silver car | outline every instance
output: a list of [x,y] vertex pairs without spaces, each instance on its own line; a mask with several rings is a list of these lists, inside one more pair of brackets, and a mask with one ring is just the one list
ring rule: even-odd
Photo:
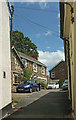
[[63,91],[64,90],[68,90],[68,80],[65,80],[62,86]]

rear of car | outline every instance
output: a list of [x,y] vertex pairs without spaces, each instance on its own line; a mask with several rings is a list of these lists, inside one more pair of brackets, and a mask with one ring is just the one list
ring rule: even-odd
[[63,91],[64,90],[68,90],[68,80],[65,80],[62,86]]
[[47,89],[56,89],[54,88],[58,89],[59,88],[59,84],[58,83],[54,83],[52,82],[47,85]]

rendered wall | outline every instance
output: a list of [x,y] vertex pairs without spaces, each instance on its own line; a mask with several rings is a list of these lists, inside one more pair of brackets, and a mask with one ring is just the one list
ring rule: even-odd
[[[0,108],[1,109],[11,103],[11,64],[10,49],[10,35],[9,20],[9,14],[8,7],[6,3],[7,2],[0,2],[0,93],[1,93],[2,90],[2,94],[0,94]],[[3,70],[6,74],[6,76],[4,79],[3,76]]]

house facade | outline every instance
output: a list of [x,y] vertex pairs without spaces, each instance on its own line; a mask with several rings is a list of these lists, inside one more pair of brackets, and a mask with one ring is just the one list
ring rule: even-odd
[[9,18],[9,14],[8,7],[6,1],[4,2],[2,2],[2,0],[0,2],[0,120],[8,111],[10,107],[11,109],[11,63],[10,48],[10,31]]
[[19,83],[20,83],[22,78],[23,78],[24,69],[25,67],[22,61],[15,48],[13,47],[12,46],[11,55],[11,76],[12,88],[12,92],[16,92],[16,88]]
[[63,80],[68,78],[67,65],[65,61],[61,61],[56,65],[50,70],[49,69],[49,73],[50,79],[55,80]]
[[47,82],[47,66],[42,63],[36,59],[26,55],[24,53],[18,52],[18,53],[22,60],[26,68],[27,68],[32,72],[34,76],[44,82]]
[[76,119],[76,32],[75,34],[76,30],[76,0],[75,2],[71,2],[63,3],[65,2],[60,3],[60,36],[64,41],[65,56],[67,63],[68,67],[68,71],[69,87],[69,99],[71,100],[72,104],[72,113],[74,118]]

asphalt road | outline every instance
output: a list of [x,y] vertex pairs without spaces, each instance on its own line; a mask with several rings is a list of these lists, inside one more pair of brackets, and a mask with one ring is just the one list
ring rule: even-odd
[[15,112],[11,114],[11,115],[6,118],[7,120],[24,118],[45,118],[43,119],[47,118],[53,120],[51,119],[55,119],[57,120],[57,119],[61,120],[62,119],[71,120],[71,105],[69,100],[68,99],[68,93],[67,91],[53,90],[45,90],[43,91],[42,91],[32,94],[31,95],[29,98],[26,98],[17,105],[17,107],[19,106],[23,106],[19,109],[15,110]]

